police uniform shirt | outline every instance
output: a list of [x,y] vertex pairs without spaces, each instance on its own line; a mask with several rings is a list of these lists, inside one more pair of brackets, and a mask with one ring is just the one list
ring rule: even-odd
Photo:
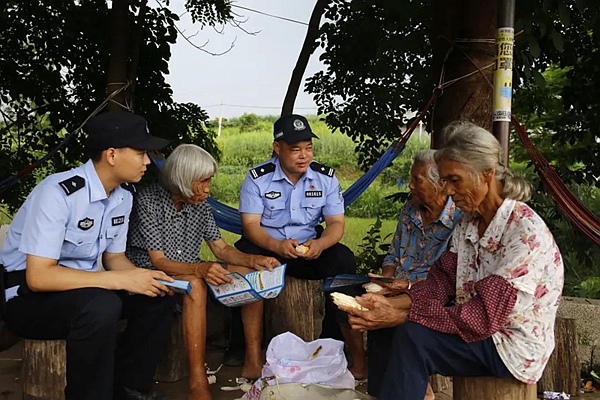
[[295,239],[302,243],[316,236],[315,226],[321,222],[324,216],[331,216],[344,214],[344,203],[339,182],[331,168],[313,161],[305,173],[295,185],[288,179],[280,165],[278,156],[250,170],[241,187],[239,212],[253,214],[261,214],[261,226],[276,240]]
[[88,271],[95,271],[99,269],[98,257],[104,252],[119,253],[125,252],[129,217],[131,211],[133,186],[126,184],[116,187],[108,198],[91,160],[83,165],[66,172],[54,174],[48,177],[35,187],[15,216],[0,254],[0,260],[8,271],[25,270],[27,254],[58,260],[59,265],[70,268]]

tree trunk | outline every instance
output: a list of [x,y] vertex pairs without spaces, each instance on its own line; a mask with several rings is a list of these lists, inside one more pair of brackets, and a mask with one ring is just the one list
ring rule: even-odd
[[[491,131],[493,98],[493,65],[496,53],[495,41],[496,33],[496,2],[476,0],[436,0],[432,6],[435,10],[433,28],[430,36],[433,47],[433,69],[436,77],[443,75],[442,83],[462,78],[444,88],[435,105],[432,121],[432,148],[439,148],[443,146],[442,129],[450,122],[456,120],[468,120]],[[463,41],[466,40],[487,40],[484,42]]]
[[536,400],[536,385],[528,385],[513,378],[507,378],[503,379],[492,377],[453,377],[453,398],[459,400]]
[[[129,41],[128,42],[129,34],[128,30],[129,22],[129,0],[112,0],[111,19],[110,42],[109,46],[110,50],[109,63],[107,71],[107,95],[124,86],[127,82],[127,68]],[[107,106],[107,110],[120,110],[126,103],[126,97],[124,91],[122,91],[109,102]]]
[[66,384],[66,342],[63,340],[25,340],[23,347],[23,357],[21,373],[21,379],[23,383],[23,400],[64,400],[64,391]]
[[184,342],[183,321],[183,316],[179,314],[173,320],[159,359],[154,378],[160,382],[176,382],[189,375],[188,372],[188,361],[186,347]]
[[318,37],[321,17],[329,0],[317,0],[310,19],[305,39],[302,47],[295,67],[293,71],[286,95],[283,103],[281,115],[288,115],[293,113],[295,101],[309,60],[310,56],[314,51],[316,47],[316,40]]
[[307,280],[286,276],[284,289],[276,298],[265,302],[265,334],[267,343],[275,336],[284,332],[289,331],[306,341],[312,341],[318,338],[320,334],[322,321],[324,314],[324,298],[321,288],[322,280]]
[[555,335],[555,348],[549,360],[542,376],[538,384],[538,391],[553,391],[574,394],[578,393],[580,385],[581,364],[579,358],[577,348],[577,335],[575,319],[565,318],[556,318],[554,331]]

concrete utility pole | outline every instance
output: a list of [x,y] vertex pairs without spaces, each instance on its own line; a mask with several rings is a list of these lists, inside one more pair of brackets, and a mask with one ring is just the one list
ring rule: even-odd
[[497,48],[496,65],[494,73],[493,128],[493,133],[500,143],[502,147],[504,155],[504,164],[508,167],[509,140],[512,100],[513,49],[514,47],[514,28],[515,0],[498,0],[497,6],[497,17],[498,25],[496,40]]

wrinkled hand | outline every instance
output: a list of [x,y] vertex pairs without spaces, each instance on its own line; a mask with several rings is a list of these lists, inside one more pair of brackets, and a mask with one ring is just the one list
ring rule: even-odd
[[311,260],[316,259],[320,256],[324,249],[320,241],[316,239],[310,239],[303,243],[303,245],[309,248],[308,252],[299,256],[306,259]]
[[284,258],[290,259],[294,259],[298,258],[299,254],[295,249],[299,242],[294,239],[279,240],[275,252],[275,253],[279,255]]
[[[375,279],[371,281],[383,287],[382,291],[377,292],[377,294],[388,296],[393,296],[398,295],[404,293],[408,290],[408,281],[399,279],[394,279],[392,283],[383,282],[380,280]],[[382,275],[369,273],[368,276],[372,278],[385,277]]]
[[232,279],[228,276],[229,272],[218,263],[214,262],[204,262],[197,264],[194,268],[194,272],[197,277],[204,279],[208,283],[217,286],[226,283],[231,283]]
[[368,309],[368,311],[342,306],[337,307],[348,314],[348,321],[352,329],[362,332],[368,330],[372,330],[393,327],[406,322],[408,317],[409,307],[384,296],[370,293],[356,298],[359,304]]
[[281,264],[276,258],[272,257],[265,256],[259,255],[251,255],[251,268],[254,268],[256,270],[261,270],[266,269],[271,270],[275,267],[281,265]]
[[162,283],[157,280],[158,279],[164,280],[172,283],[174,279],[165,274],[163,271],[140,268],[132,268],[113,272],[121,276],[121,281],[120,288],[132,293],[145,295],[151,297],[164,296],[170,292],[170,289]]

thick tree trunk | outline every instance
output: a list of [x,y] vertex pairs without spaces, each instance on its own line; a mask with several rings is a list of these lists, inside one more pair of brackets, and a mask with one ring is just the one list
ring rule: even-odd
[[[120,88],[127,83],[127,68],[129,41],[128,25],[129,17],[129,0],[113,0],[111,12],[110,49],[109,65],[107,75],[107,95]],[[107,106],[108,110],[117,110],[121,109],[121,105],[126,105],[126,99],[125,94],[122,90]]]
[[496,1],[466,0],[436,0],[432,6],[435,10],[433,28],[430,36],[434,51],[433,60],[434,73],[437,78],[443,73],[442,83],[460,79],[445,88],[435,104],[432,122],[432,147],[439,148],[443,145],[441,130],[450,122],[456,120],[469,120],[491,131],[493,96],[493,66],[496,50],[494,42],[496,34]]
[[305,39],[302,47],[295,67],[293,71],[286,95],[283,103],[281,115],[288,115],[293,113],[294,105],[310,56],[314,51],[316,47],[316,40],[318,37],[321,17],[329,0],[317,0],[310,19]]

